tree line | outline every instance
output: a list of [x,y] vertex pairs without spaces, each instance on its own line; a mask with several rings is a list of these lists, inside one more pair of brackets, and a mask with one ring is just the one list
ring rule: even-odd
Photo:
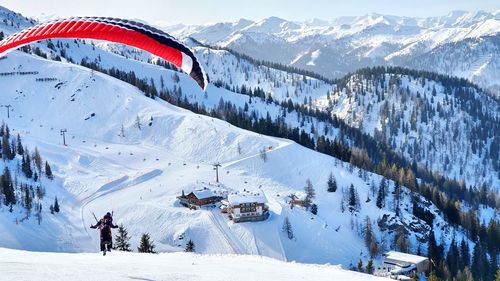
[[[13,207],[17,205],[24,207],[26,215],[28,219],[34,210],[39,222],[41,221],[42,201],[46,192],[41,183],[41,178],[45,177],[52,181],[53,177],[51,167],[47,161],[44,162],[37,148],[32,153],[22,142],[20,135],[13,137],[7,124],[2,123],[0,127],[0,158],[2,158],[5,164],[3,172],[0,176],[0,198],[3,204],[9,207],[9,211],[13,213]],[[18,172],[21,172],[24,177],[27,181],[25,182],[18,177]],[[10,167],[17,166],[17,170],[13,174]],[[59,211],[58,203],[56,211]],[[55,201],[57,203],[57,197]]]

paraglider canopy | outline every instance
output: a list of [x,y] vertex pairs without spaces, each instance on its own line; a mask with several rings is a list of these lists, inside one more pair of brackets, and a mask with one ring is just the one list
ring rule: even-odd
[[77,18],[61,19],[39,24],[14,34],[0,41],[0,56],[4,55],[12,50],[39,40],[52,39],[74,38],[104,40],[112,42],[119,43],[138,48],[151,53],[171,63],[191,76],[204,91],[207,85],[207,77],[197,59],[189,48],[168,34],[162,31],[142,23],[126,20],[114,18],[96,17],[75,17]]

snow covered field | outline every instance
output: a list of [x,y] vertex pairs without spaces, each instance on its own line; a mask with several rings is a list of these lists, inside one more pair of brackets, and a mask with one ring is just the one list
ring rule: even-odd
[[0,248],[0,280],[48,280],[52,281],[65,280],[109,280],[186,280],[201,281],[232,280],[236,279],[244,281],[263,280],[277,281],[284,280],[288,281],[297,280],[343,280],[347,281],[380,280],[389,280],[387,279],[340,269],[338,266],[324,265],[308,265],[284,262],[264,257],[227,255],[201,255],[184,253],[152,254],[145,254],[114,252],[105,257],[95,253],[76,254],[32,252],[4,249]]

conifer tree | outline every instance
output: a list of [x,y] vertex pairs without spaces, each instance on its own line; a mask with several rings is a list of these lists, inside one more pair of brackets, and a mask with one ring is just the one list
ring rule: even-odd
[[363,263],[361,259],[359,259],[357,266],[357,268],[359,272],[363,272]]
[[12,139],[11,142],[10,147],[11,145],[11,152],[9,159],[9,160],[13,160],[14,159],[16,155],[17,147],[16,143],[14,139]]
[[365,221],[364,232],[365,244],[368,249],[370,253],[370,256],[373,257],[377,255],[379,250],[375,235],[373,231],[371,221],[369,216],[366,216]]
[[48,162],[46,160],[45,165],[45,173],[47,177],[48,178],[52,180],[53,179],[53,175],[51,169],[51,168]]
[[144,233],[141,237],[141,240],[140,245],[138,248],[138,252],[143,253],[155,253],[155,246],[148,233]]
[[306,185],[304,188],[305,194],[306,192],[305,204],[306,208],[308,208],[312,202],[312,201],[315,197],[315,191],[313,186],[310,180],[308,179],[307,178]]
[[195,246],[194,242],[190,239],[186,245],[185,250],[185,252],[195,252]]
[[290,240],[294,238],[294,236],[292,226],[290,222],[288,217],[285,217],[282,228],[282,230],[287,236]]
[[367,264],[366,268],[366,272],[370,274],[373,274],[374,270],[373,259],[370,259]]
[[32,192],[30,192],[30,188],[27,187],[29,186],[25,186],[25,193],[24,202],[24,206],[26,210],[27,217],[29,217],[31,213],[32,205],[33,201]]
[[53,204],[54,208],[54,212],[58,213],[60,212],[60,208],[57,197],[55,197],[54,206]]
[[327,184],[328,188],[327,189],[328,192],[336,192],[337,188],[337,184],[334,175],[333,177],[333,173],[330,173],[329,178]]
[[486,275],[487,277],[488,269],[488,259],[485,252],[484,248],[480,242],[477,242],[474,247],[473,252],[471,267],[471,271],[473,276],[475,280],[487,280]]
[[35,147],[35,150],[33,156],[33,160],[35,164],[35,166],[39,173],[41,173],[42,169],[42,166],[43,162],[40,154],[37,147]]
[[2,138],[2,157],[4,160],[9,159],[11,159],[11,153],[12,155],[11,147],[9,143],[9,140],[5,133]]
[[349,206],[351,212],[355,211],[359,211],[359,196],[357,193],[356,189],[355,189],[353,184],[351,184],[349,190],[349,198],[348,202]]
[[118,233],[115,237],[114,249],[116,250],[129,252],[131,251],[129,242],[130,238],[126,229],[122,224],[118,228]]
[[11,206],[17,203],[17,199],[16,199],[14,187],[11,176],[10,170],[6,167],[5,166],[3,174],[1,178],[1,184],[3,188],[4,198],[4,204],[7,206]]
[[31,168],[31,158],[27,150],[25,148],[26,153],[23,157],[22,161],[21,168],[23,172],[27,178],[31,178],[33,176],[33,172]]
[[383,178],[380,184],[379,189],[377,195],[376,202],[376,206],[380,209],[384,207],[385,206],[386,190],[385,191],[386,186],[386,182],[385,178]]
[[318,211],[318,209],[317,204],[313,204],[315,203],[311,204],[310,209],[311,213],[315,215],[317,215]]
[[22,143],[21,138],[19,134],[17,134],[17,140],[16,138],[17,146],[17,154],[22,156],[24,153],[24,149]]
[[462,268],[469,267],[470,263],[470,253],[469,244],[463,239],[460,244],[460,255],[459,268]]

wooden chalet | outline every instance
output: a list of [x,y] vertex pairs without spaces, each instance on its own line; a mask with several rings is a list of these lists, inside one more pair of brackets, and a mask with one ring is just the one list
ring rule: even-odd
[[213,205],[218,202],[220,202],[223,198],[220,196],[218,196],[208,189],[203,189],[201,190],[197,190],[193,191],[186,195],[183,191],[181,196],[177,197],[179,200],[180,204],[191,209],[199,209],[204,206]]

